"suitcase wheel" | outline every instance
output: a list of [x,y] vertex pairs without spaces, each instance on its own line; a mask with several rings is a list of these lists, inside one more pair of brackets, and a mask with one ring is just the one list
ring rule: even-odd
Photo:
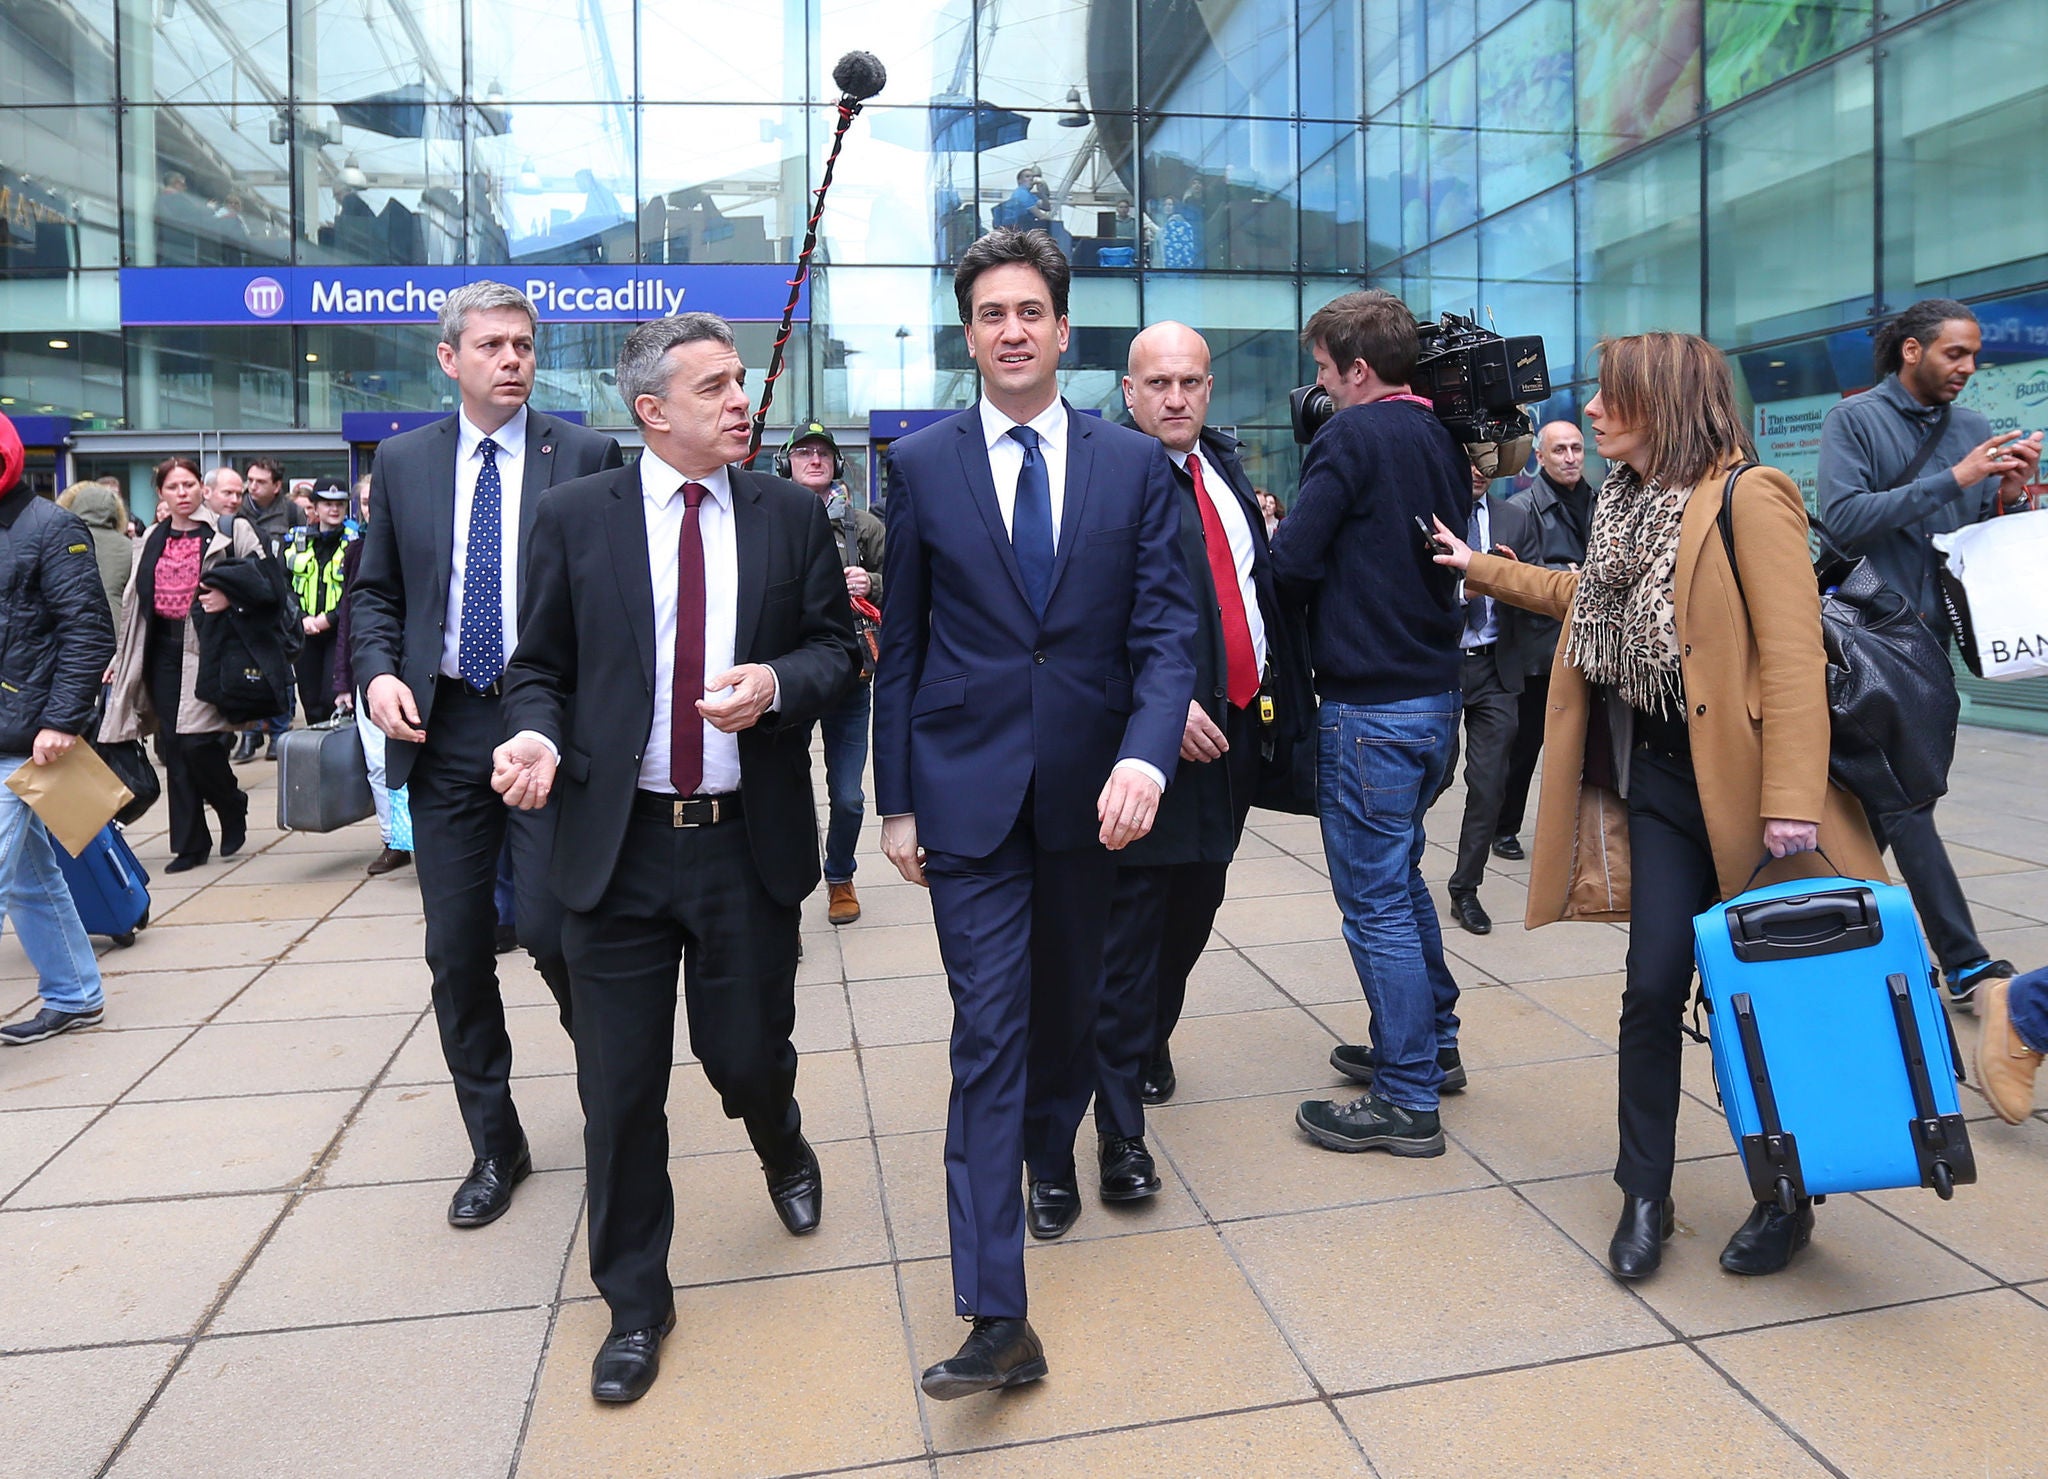
[[1954,1183],[1952,1171],[1946,1161],[1936,1160],[1931,1168],[1931,1182],[1939,1197],[1944,1201],[1952,1199],[1954,1190]]
[[117,947],[125,948],[132,947],[136,940],[135,932],[131,931],[108,936]]
[[1776,1182],[1776,1199],[1780,1210],[1791,1217],[1796,1211],[1796,1195],[1790,1177],[1781,1175]]
[[135,927],[138,931],[149,926],[151,919],[149,908],[146,906]]

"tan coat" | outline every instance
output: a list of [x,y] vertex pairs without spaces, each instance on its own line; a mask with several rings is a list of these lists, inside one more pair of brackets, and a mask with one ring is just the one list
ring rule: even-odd
[[[143,608],[137,596],[137,580],[143,564],[139,550],[123,595],[111,689],[99,737],[109,743],[139,738],[157,731],[158,724],[149,689],[146,650],[152,612]],[[195,692],[199,663],[197,624],[187,619],[184,630],[182,670],[176,732],[182,734],[229,732],[246,726],[227,720],[214,706],[198,699]],[[193,516],[213,530],[202,556],[202,573],[223,559],[261,554],[264,547],[249,520],[236,518],[228,535],[219,532],[215,511],[202,505]]]
[[[1859,803],[1828,781],[1829,722],[1818,593],[1808,556],[1806,511],[1794,484],[1774,468],[1744,473],[1735,501],[1734,535],[1744,583],[1738,591],[1717,525],[1726,468],[1696,486],[1683,514],[1674,582],[1674,604],[1693,760],[1722,898],[1740,893],[1763,854],[1764,818],[1817,822],[1832,869],[1815,854],[1798,855],[1766,868],[1757,883],[1834,872],[1877,881],[1887,876]],[[1553,662],[1544,735],[1545,763],[1531,866],[1526,928],[1563,919],[1621,921],[1629,916],[1629,868],[1625,802],[1583,778],[1592,688],[1567,658],[1562,640]],[[1470,590],[1569,622],[1579,575],[1476,554],[1467,575]]]

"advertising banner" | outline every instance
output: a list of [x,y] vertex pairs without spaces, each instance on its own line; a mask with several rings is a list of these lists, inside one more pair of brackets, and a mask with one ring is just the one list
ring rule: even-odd
[[[123,326],[302,324],[393,324],[434,322],[449,292],[467,282],[487,279],[515,285],[534,301],[543,322],[637,322],[688,311],[709,311],[735,322],[779,322],[792,267],[781,264],[725,264],[690,266],[533,266],[500,264],[466,266],[358,267],[123,268],[119,276]],[[795,317],[807,321],[809,287],[806,283]]]

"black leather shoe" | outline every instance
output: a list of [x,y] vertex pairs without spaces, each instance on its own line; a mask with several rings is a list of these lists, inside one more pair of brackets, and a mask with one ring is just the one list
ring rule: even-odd
[[1025,1318],[976,1317],[972,1331],[956,1355],[925,1370],[919,1383],[924,1393],[935,1400],[948,1401],[988,1391],[1020,1385],[1044,1378],[1048,1369],[1040,1340]]
[[[1370,1086],[1375,1075],[1375,1061],[1371,1048],[1364,1045],[1341,1044],[1332,1050],[1329,1061],[1333,1067],[1357,1083]],[[1468,1076],[1462,1065],[1458,1048],[1454,1046],[1438,1050],[1437,1061],[1445,1075],[1438,1091],[1447,1095],[1461,1092],[1468,1086]]]
[[494,953],[500,955],[514,951],[518,946],[516,926],[502,924],[495,927],[494,940]]
[[661,1343],[674,1328],[676,1318],[673,1308],[660,1326],[607,1335],[593,1362],[591,1392],[596,1401],[615,1404],[635,1402],[650,1389],[658,1375]]
[[223,819],[221,826],[220,855],[225,858],[232,857],[240,851],[247,841],[247,816],[248,808],[245,802],[241,815],[231,823]]
[[1661,1243],[1672,1236],[1675,1229],[1674,1203],[1670,1197],[1656,1199],[1624,1194],[1624,1205],[1609,1248],[1609,1266],[1616,1277],[1631,1280],[1643,1278],[1656,1271],[1661,1261]]
[[1173,1097],[1178,1082],[1167,1045],[1162,1043],[1141,1072],[1139,1086],[1140,1100],[1147,1105],[1163,1104]]
[[209,857],[208,853],[176,855],[164,868],[165,874],[177,874],[194,869],[207,863]]
[[1027,1212],[1027,1226],[1032,1237],[1041,1240],[1052,1240],[1061,1237],[1073,1226],[1081,1210],[1077,1179],[1071,1177],[1062,1181],[1033,1179],[1030,1184]]
[[1815,1222],[1811,1199],[1799,1198],[1793,1214],[1787,1216],[1775,1202],[1758,1203],[1745,1223],[1732,1235],[1720,1257],[1721,1266],[1730,1273],[1752,1276],[1774,1274],[1786,1268],[1795,1254],[1809,1243]]
[[478,1228],[495,1221],[509,1209],[516,1185],[528,1177],[533,1170],[529,1147],[523,1140],[515,1157],[480,1157],[475,1160],[471,1171],[452,1198],[448,1214],[449,1224],[459,1228]]
[[1522,861],[1526,855],[1517,835],[1505,835],[1495,839],[1492,845],[1493,854],[1502,859],[1512,861]]
[[820,1166],[812,1148],[799,1137],[797,1158],[787,1167],[781,1170],[765,1169],[769,1193],[778,1216],[791,1234],[801,1236],[815,1231],[820,1223],[822,1211],[822,1182]]
[[1450,899],[1451,913],[1460,926],[1468,932],[1478,935],[1490,934],[1493,925],[1491,919],[1475,894],[1451,894]]
[[1099,1193],[1104,1202],[1121,1203],[1147,1199],[1157,1194],[1161,1187],[1154,1160],[1141,1137],[1123,1137],[1104,1135],[1097,1140],[1100,1172]]

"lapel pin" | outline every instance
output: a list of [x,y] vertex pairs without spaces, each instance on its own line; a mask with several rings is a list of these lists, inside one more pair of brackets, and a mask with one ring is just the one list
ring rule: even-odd
[[539,450],[542,455],[550,454],[552,450],[551,444],[543,444]]

